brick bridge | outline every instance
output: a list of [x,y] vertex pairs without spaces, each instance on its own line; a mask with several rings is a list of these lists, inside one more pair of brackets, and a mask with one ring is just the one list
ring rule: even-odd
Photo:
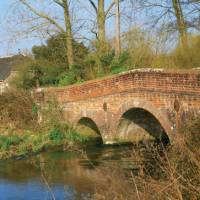
[[124,140],[132,140],[136,138],[146,137],[146,133],[154,137],[167,141],[173,141],[176,134],[178,125],[200,113],[200,71],[196,70],[184,71],[176,71],[157,69],[145,69],[141,70],[134,70],[104,78],[86,82],[82,84],[58,88],[44,88],[44,98],[46,102],[51,98],[56,98],[62,107],[65,120],[75,125],[81,123],[89,127],[99,133],[105,143],[109,143],[119,139]]

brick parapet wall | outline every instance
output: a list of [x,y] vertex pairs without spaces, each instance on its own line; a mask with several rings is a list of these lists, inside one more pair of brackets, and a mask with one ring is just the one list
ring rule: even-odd
[[45,99],[55,97],[61,102],[69,102],[88,99],[127,91],[144,91],[166,93],[174,93],[186,95],[199,96],[200,94],[200,71],[195,70],[187,71],[183,71],[149,70],[135,70],[131,71],[112,76],[83,83],[82,84],[59,88],[45,88]]

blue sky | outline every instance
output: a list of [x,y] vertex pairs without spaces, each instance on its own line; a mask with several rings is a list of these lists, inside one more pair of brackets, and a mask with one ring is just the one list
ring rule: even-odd
[[13,54],[16,54],[18,51],[18,49],[28,49],[30,50],[33,45],[41,43],[40,42],[40,41],[35,39],[33,40],[32,38],[24,40],[25,39],[19,39],[11,42],[12,38],[7,29],[7,24],[6,20],[9,12],[9,7],[17,0],[0,0],[0,56],[5,56]]
[[[4,0],[0,0],[0,56],[5,55],[6,53],[6,47],[5,43],[6,45],[5,38],[4,23],[4,19],[8,10],[9,1]],[[9,0],[11,1],[13,0]]]
[[[41,44],[42,40],[37,38],[29,37],[25,39],[18,37],[12,37],[12,34],[8,29],[10,22],[8,25],[7,19],[10,17],[8,17],[10,14],[14,16],[14,13],[10,7],[12,4],[12,9],[16,0],[0,0],[0,57],[2,56],[6,56],[11,54],[15,54],[18,52],[18,48],[19,49],[23,51],[23,49],[26,49],[30,51],[32,46],[39,44]],[[106,0],[106,6],[107,8],[110,1],[111,0]],[[83,0],[82,5],[86,4],[86,8],[88,6],[85,1],[86,0]],[[89,34],[87,30],[84,34],[85,36]],[[14,31],[17,27],[10,27],[13,28]],[[109,31],[111,31],[111,29],[109,26]],[[86,19],[88,16],[87,15],[86,13]],[[79,13],[82,15],[83,15],[83,13]],[[58,11],[57,14],[59,15]],[[52,8],[55,9],[55,7]]]
[[[10,6],[14,4],[17,0],[0,0],[0,56],[4,56],[17,53],[19,48],[22,52],[24,48],[30,51],[31,51],[32,46],[40,44],[45,41],[46,40],[44,40],[29,36],[25,39],[18,37],[12,37],[12,35],[10,31],[8,31],[8,27],[11,23],[7,23],[6,19],[8,19],[10,15],[10,14],[14,16],[15,13],[10,8]],[[88,1],[84,0],[80,0],[82,1],[81,6],[85,6],[85,8],[90,7],[88,10],[90,10],[88,13],[86,8],[85,11],[82,10],[81,11],[77,9],[75,14],[79,17],[87,19],[90,18],[95,19],[95,15],[92,8],[91,7],[91,5],[88,5]],[[114,22],[112,17],[111,19],[107,20],[107,31],[110,38],[114,35]],[[90,39],[95,37],[93,36],[95,35],[91,34],[91,33],[90,29],[85,30],[81,30],[81,34],[85,36],[90,38]],[[55,7],[51,7],[50,9],[54,9],[55,10],[51,13],[56,13],[55,16],[59,15],[61,13],[60,10]],[[105,8],[107,9],[110,4],[113,0],[105,0]],[[18,27],[11,27],[13,30],[21,28],[20,24]],[[51,1],[40,1],[44,3],[48,3]],[[75,31],[76,29],[76,23],[74,23],[75,25]],[[49,7],[49,5],[45,7]]]
[[[37,38],[35,38],[28,36],[28,38],[24,39],[18,37],[13,41],[11,41],[15,38],[11,36],[11,32],[8,31],[8,25],[6,21],[6,18],[7,20],[9,14],[13,15],[13,17],[15,13],[9,9],[10,7],[17,0],[0,0],[0,56],[4,56],[12,54],[16,54],[20,48],[23,52],[23,49],[27,49],[30,51],[32,46],[39,44],[40,44],[46,40],[42,40]],[[93,19],[95,19],[94,11],[92,14],[91,4],[88,14],[87,11],[83,12],[79,10],[76,10],[76,15],[80,15],[78,17],[95,20]],[[109,18],[109,20],[107,20],[107,33],[109,37],[109,38],[113,37],[115,33],[114,28],[114,18]],[[95,36],[91,34],[90,28],[86,30],[82,30],[81,33],[83,35],[90,38],[90,39]],[[144,20],[144,14],[140,13],[138,17],[137,24],[133,25],[138,26],[140,22]],[[127,26],[131,25],[126,22],[122,18],[122,22],[123,26],[122,29],[127,31],[128,30]],[[54,10],[58,8],[53,7],[50,9],[54,9],[52,13],[55,13],[56,18],[60,14],[60,10]],[[81,0],[82,4],[81,5],[86,7],[87,9],[89,6],[86,0]],[[113,0],[105,0],[105,7],[107,8]],[[20,27],[20,25],[17,27],[12,27],[14,31],[16,28],[21,29],[22,25]],[[44,3],[48,3],[51,1],[40,1]],[[126,2],[126,9],[129,9],[127,4]],[[49,3],[47,7],[45,8],[49,7]],[[76,27],[76,23],[72,23],[75,24]]]
[[[16,17],[15,12],[11,11],[10,6],[17,0],[0,0],[0,56],[4,56],[17,53],[19,48],[20,50],[26,49],[31,50],[32,46],[40,44],[46,40],[33,37],[29,35],[25,40],[21,37],[17,37],[14,41],[14,37],[11,36],[11,31],[8,31],[8,25],[12,24],[7,22],[9,14]],[[90,39],[95,37],[91,33],[91,27],[94,22],[90,23],[91,21],[96,19],[93,11],[90,4],[88,6],[88,1],[84,0],[78,0],[82,1],[80,5],[86,8],[82,10],[77,7],[75,11],[76,14],[84,23],[86,18],[91,20],[88,20],[89,26],[84,30],[78,31],[84,36]],[[129,28],[133,26],[138,27],[143,27],[144,22],[153,20],[145,16],[145,12],[140,12],[136,13],[130,6],[126,3],[121,5],[125,7],[121,7],[122,13],[124,10],[125,14],[127,11],[133,15],[134,20],[129,24],[127,19],[122,18],[122,32],[126,32]],[[54,4],[49,4],[50,0],[37,1],[33,0],[31,2],[39,2],[44,3],[43,7],[47,12],[49,8],[52,14],[53,12],[54,17],[58,17],[62,14],[62,10],[60,13],[59,7],[50,6]],[[109,38],[113,37],[115,33],[114,24],[114,17],[107,19],[107,35]],[[107,8],[113,0],[105,0],[105,7]],[[23,25],[20,25],[16,27],[10,27],[14,30],[18,29],[18,30],[22,29]],[[78,30],[77,24],[79,27],[79,23],[73,22],[74,28]],[[159,9],[151,11],[155,14],[161,9]],[[24,8],[20,7],[21,12],[23,13],[23,9]],[[150,29],[154,35],[155,30]],[[166,2],[164,1],[156,0],[160,2]],[[77,3],[78,1],[73,1],[73,3]],[[89,8],[89,12],[87,12],[87,8]]]

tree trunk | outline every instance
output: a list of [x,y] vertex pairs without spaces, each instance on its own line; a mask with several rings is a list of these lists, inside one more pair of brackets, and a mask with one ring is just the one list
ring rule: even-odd
[[177,21],[178,29],[180,36],[180,40],[182,47],[187,49],[188,44],[187,37],[187,29],[184,18],[180,2],[179,0],[172,0],[174,10]]
[[102,53],[105,47],[105,40],[106,42],[105,35],[105,19],[106,19],[104,7],[104,0],[98,0],[98,5],[97,16],[98,32],[99,48]]
[[115,0],[116,8],[116,48],[115,46],[116,50],[115,51],[116,53],[117,59],[121,53],[121,49],[120,34],[120,11],[119,0]]
[[66,40],[67,52],[67,56],[69,67],[70,70],[71,68],[74,63],[74,57],[73,44],[73,40],[71,24],[70,17],[69,13],[68,0],[62,0],[63,4],[64,14],[65,23],[66,33]]

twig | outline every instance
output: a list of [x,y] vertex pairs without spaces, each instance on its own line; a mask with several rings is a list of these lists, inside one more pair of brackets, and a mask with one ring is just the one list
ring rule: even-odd
[[131,171],[131,176],[135,187],[138,200],[140,200],[139,192],[136,184],[135,181],[133,173]]
[[49,184],[45,176],[44,175],[44,174],[41,170],[41,176],[50,193],[52,198],[52,200],[56,200],[55,196],[50,186],[49,185]]

